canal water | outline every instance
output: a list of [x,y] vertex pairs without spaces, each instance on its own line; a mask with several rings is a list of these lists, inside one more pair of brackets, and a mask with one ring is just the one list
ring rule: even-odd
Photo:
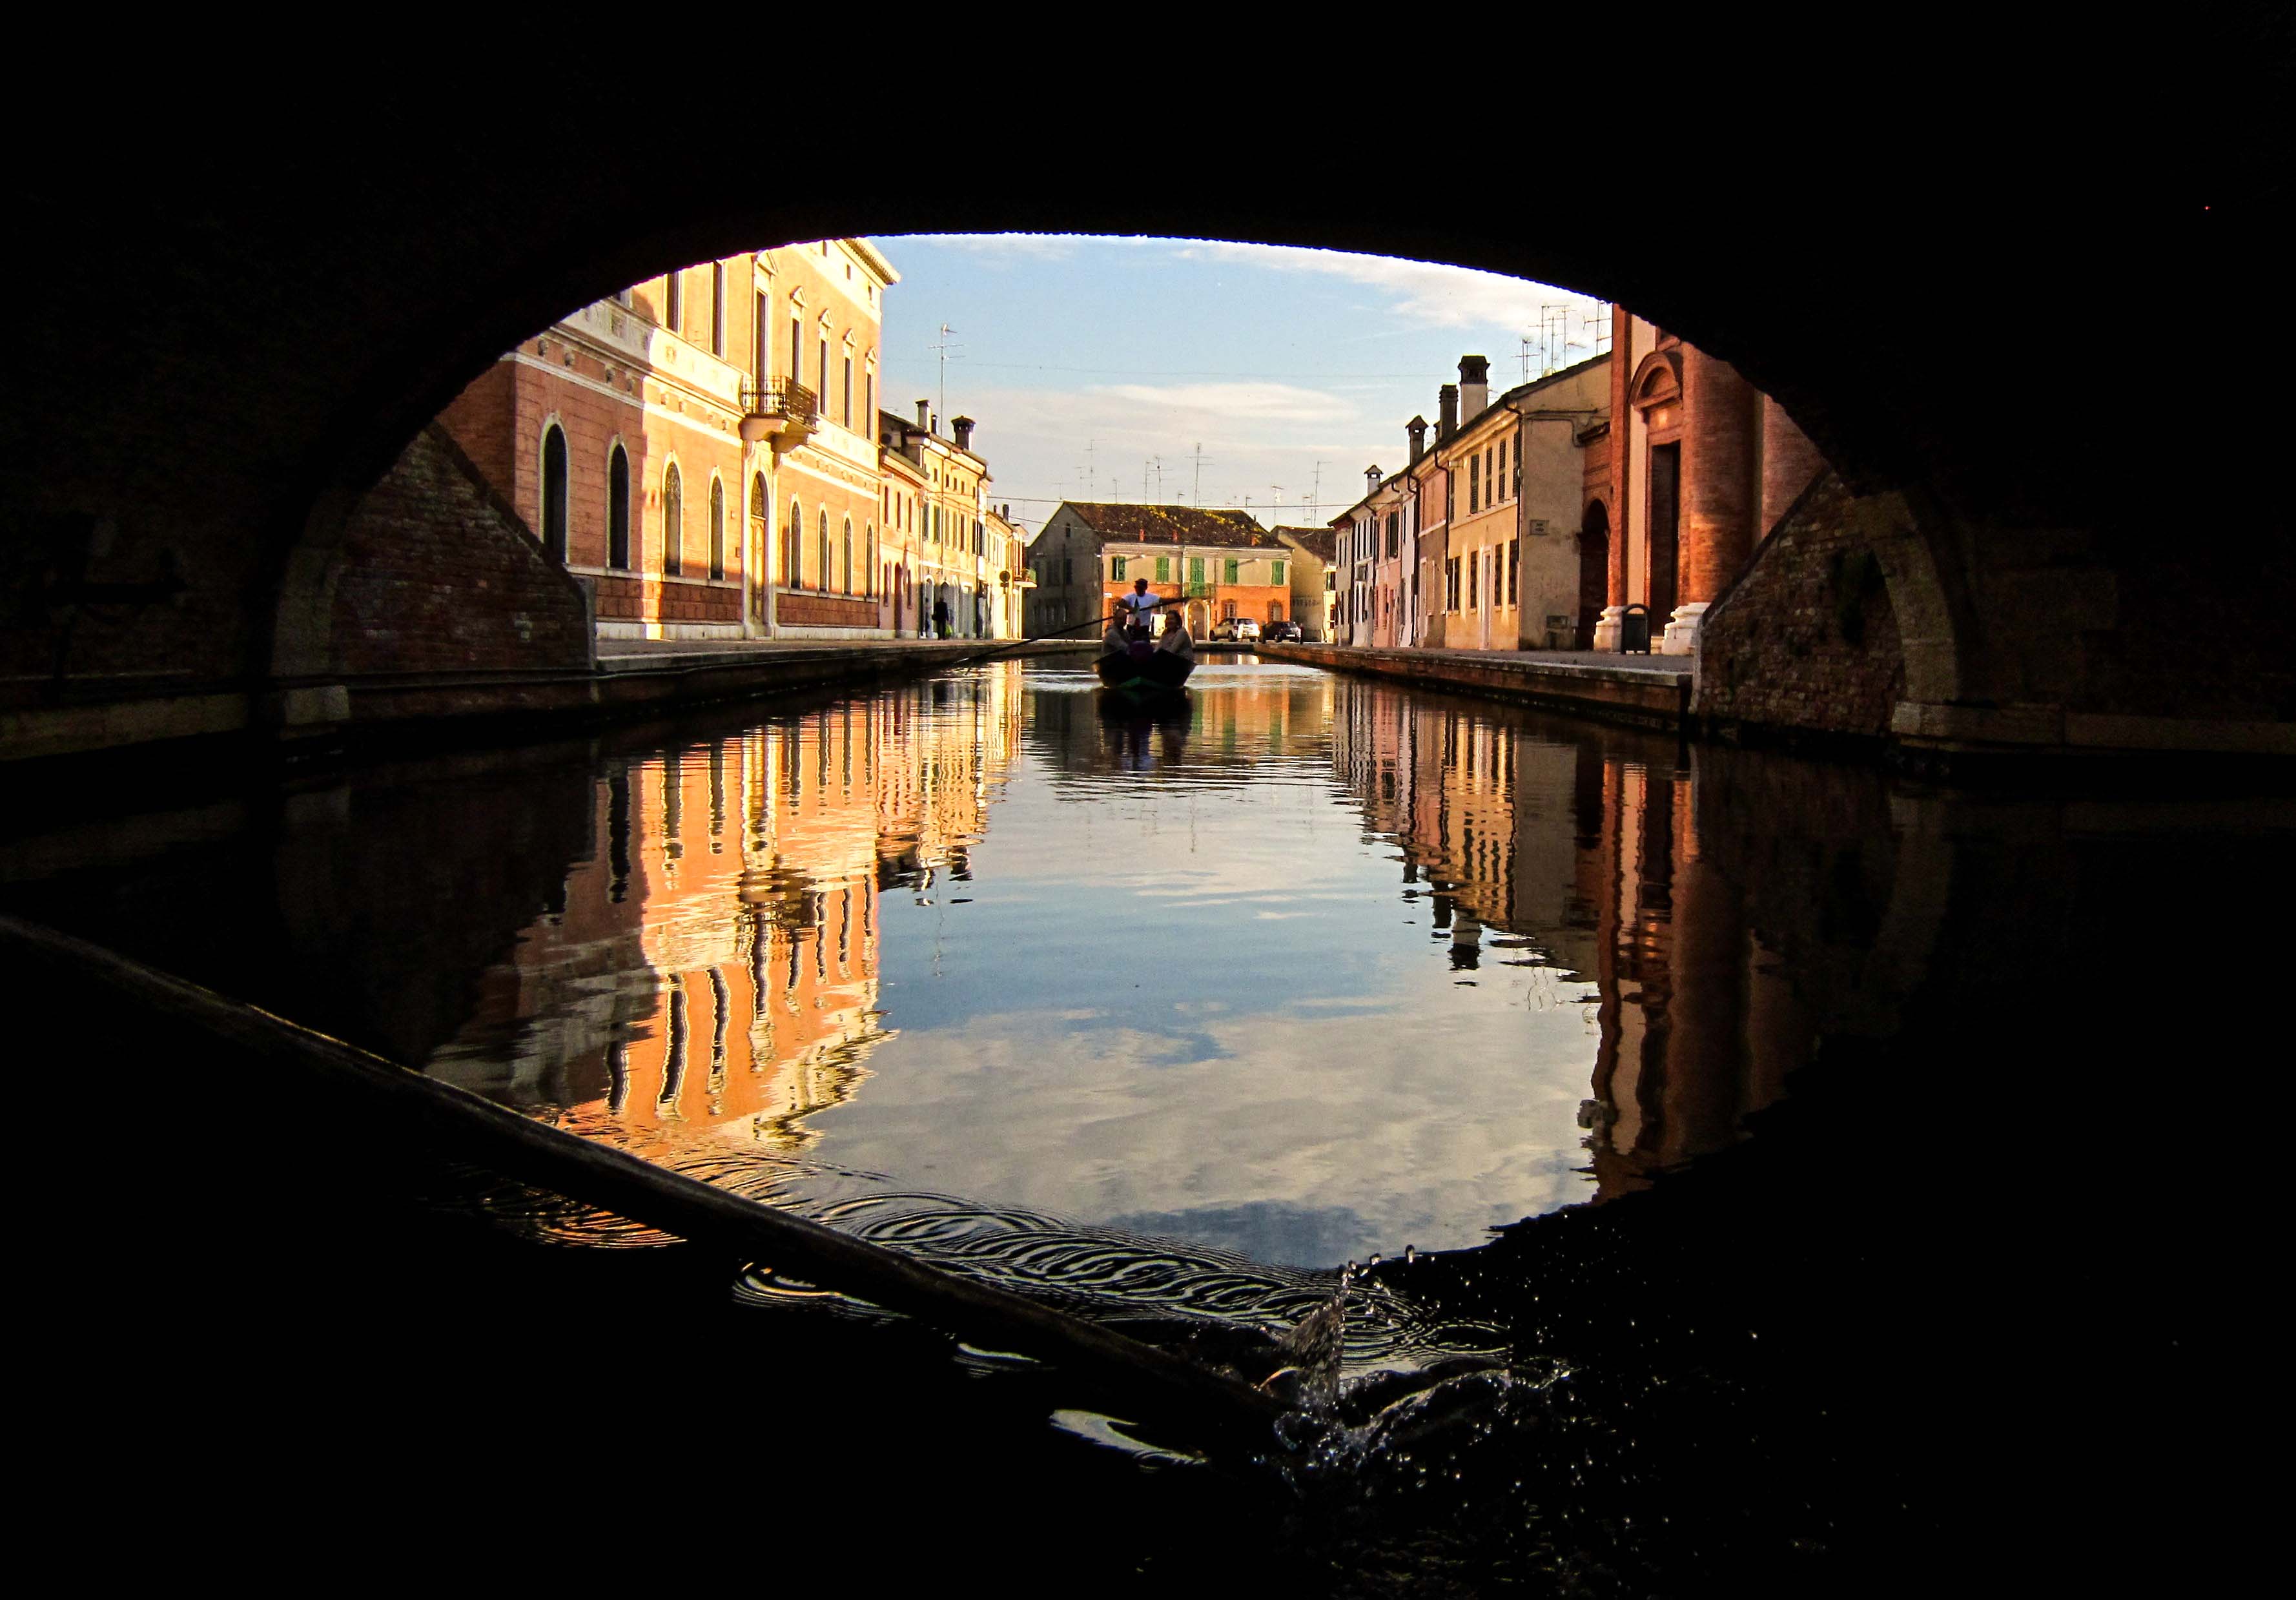
[[[1604,1420],[1566,1479],[1526,1480],[1518,1456],[1453,1476],[1499,1541],[1488,1556],[1633,1591],[1639,1552],[1669,1547],[1589,1485],[1605,1469],[1658,1503],[1633,1440],[1691,1436],[1734,1481],[1677,1490],[1717,1519],[1683,1560],[1694,1569],[1723,1547],[1808,1555],[1918,1515],[1887,1465],[1843,1474],[1840,1416],[1897,1403],[1863,1383],[1761,1400],[1759,1426],[1715,1396],[1841,1377],[1841,1331],[1810,1285],[1853,1256],[1878,1283],[2013,1276],[1985,1313],[1996,1329],[2045,1314],[2079,1250],[2060,1189],[2031,1187],[2038,1143],[2111,1128],[2119,1182],[2157,1189],[2175,1165],[2142,1108],[2161,1024],[2188,999],[2157,934],[2228,882],[2286,882],[2291,810],[2279,798],[2217,792],[2103,800],[2013,800],[1914,791],[1871,770],[1708,747],[1245,658],[1211,658],[1178,703],[1128,702],[1058,661],[995,664],[793,707],[745,708],[584,743],[410,762],[161,804],[130,795],[15,825],[0,853],[0,902],[578,1132],[1079,1311],[1151,1331],[1185,1317],[1280,1334],[1344,1286],[1349,1377],[1471,1357],[1501,1363],[1546,1422],[1573,1383]],[[669,1243],[613,1217],[471,1172],[431,1174],[425,1200],[518,1241],[626,1251]],[[2054,1262],[1933,1255],[1942,1220],[1990,1210],[2001,1227],[2053,1229]],[[2041,1054],[2016,1056],[2004,1018],[2030,1014],[2037,984],[2141,1053],[2139,1063],[2098,1055],[2072,1016]],[[872,1317],[759,1263],[729,1285],[745,1313]],[[1164,1458],[1088,1412],[1060,1412],[1067,1433],[1147,1467]],[[1762,1325],[1800,1375],[1746,1375]],[[1554,1499],[1591,1496],[1605,1508],[1558,1533]],[[1956,1313],[1927,1299],[1906,1328]]]

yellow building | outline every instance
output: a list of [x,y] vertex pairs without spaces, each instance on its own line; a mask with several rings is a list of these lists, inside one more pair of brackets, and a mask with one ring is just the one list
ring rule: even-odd
[[873,636],[890,631],[892,599],[882,589],[882,469],[875,431],[884,294],[898,275],[883,256],[865,241],[848,239],[794,245],[755,257],[750,410],[742,433],[757,441],[771,463],[759,528],[767,546],[761,566],[771,577],[755,620],[761,631],[782,637]]

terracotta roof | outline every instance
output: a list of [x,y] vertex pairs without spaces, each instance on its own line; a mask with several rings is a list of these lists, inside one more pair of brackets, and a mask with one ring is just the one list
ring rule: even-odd
[[1279,548],[1282,542],[1242,510],[1206,510],[1188,505],[1068,502],[1063,505],[1104,538],[1128,542],[1259,548]]
[[1279,534],[1288,536],[1303,550],[1327,563],[1333,560],[1336,547],[1337,529],[1326,527],[1286,527],[1275,529]]

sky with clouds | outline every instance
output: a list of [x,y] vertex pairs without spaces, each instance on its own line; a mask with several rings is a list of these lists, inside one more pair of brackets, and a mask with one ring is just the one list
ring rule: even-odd
[[1473,270],[1328,251],[1201,242],[1017,235],[889,237],[876,241],[903,276],[886,298],[884,392],[887,407],[910,414],[917,398],[979,421],[973,447],[989,462],[994,493],[1031,532],[1062,497],[1188,502],[1197,497],[1196,446],[1201,445],[1201,504],[1249,508],[1267,522],[1324,522],[1360,497],[1365,467],[1401,465],[1408,418],[1436,415],[1438,385],[1455,381],[1461,354],[1488,356],[1494,393],[1522,381],[1521,339],[1532,337],[1531,376],[1548,361],[1541,325],[1552,326],[1554,365],[1587,358],[1608,322],[1597,301],[1570,291]]

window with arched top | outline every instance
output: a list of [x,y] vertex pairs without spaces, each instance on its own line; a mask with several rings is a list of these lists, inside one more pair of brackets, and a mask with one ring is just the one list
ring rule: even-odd
[[842,524],[841,557],[840,575],[843,591],[849,595],[856,592],[855,583],[854,537],[850,517],[846,517]]
[[869,593],[873,597],[880,593],[878,546],[876,531],[873,523],[867,526],[865,543]]
[[710,487],[709,507],[709,578],[721,580],[726,575],[725,501],[722,481],[713,476]]
[[831,587],[832,554],[831,541],[830,520],[828,511],[824,507],[818,514],[818,557],[817,578],[819,589],[825,593]]
[[540,495],[542,542],[546,554],[562,563],[568,557],[570,469],[567,442],[562,430],[554,425],[546,429],[542,453]]
[[630,543],[630,488],[628,459],[626,452],[618,443],[610,458],[607,516],[608,527],[608,566],[625,570],[631,567]]
[[803,520],[800,502],[793,497],[783,533],[783,546],[786,586],[793,590],[801,587],[800,546]]
[[682,575],[683,519],[682,480],[678,467],[673,462],[665,468],[662,492],[663,518],[663,542],[660,570],[667,576]]

